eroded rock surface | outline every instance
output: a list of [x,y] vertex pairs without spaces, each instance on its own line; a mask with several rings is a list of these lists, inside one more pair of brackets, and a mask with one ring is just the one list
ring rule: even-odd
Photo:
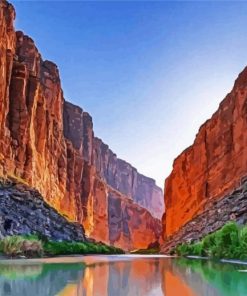
[[38,234],[46,237],[52,240],[65,240],[84,241],[86,240],[83,227],[78,223],[73,223],[69,222],[54,209],[45,202],[38,191],[22,184],[0,182],[0,238],[10,235],[15,235]]
[[[176,239],[178,233],[191,227],[191,232],[198,228],[200,232],[205,233],[198,220],[191,220],[199,216],[203,220],[207,212],[210,208],[214,211],[215,217],[206,216],[207,221],[204,221],[205,226],[211,225],[211,219],[216,219],[213,224],[219,219],[219,225],[227,219],[222,220],[220,215],[215,211],[217,207],[210,207],[209,204],[218,202],[222,198],[228,196],[233,190],[237,188],[247,173],[247,71],[246,67],[236,80],[232,90],[220,104],[219,109],[214,113],[212,117],[201,126],[193,144],[177,157],[174,163],[172,172],[165,183],[166,212],[163,217],[163,234],[166,241],[173,237]],[[229,219],[228,208],[228,204],[222,204],[222,210]],[[234,199],[233,207],[243,207],[239,200]],[[191,226],[194,221],[196,221],[195,226]]]
[[14,178],[35,188],[42,194],[46,202],[69,220],[81,223],[84,227],[87,235],[99,240],[122,247],[126,245],[127,249],[147,247],[150,242],[156,241],[159,237],[161,226],[159,219],[163,212],[163,198],[161,189],[156,186],[154,181],[138,173],[136,169],[126,162],[120,159],[99,139],[94,136],[92,119],[90,115],[78,107],[64,100],[58,69],[54,63],[43,60],[33,40],[21,32],[15,32],[13,25],[15,14],[13,7],[4,0],[1,0],[0,5],[0,176],[6,178]]
[[172,248],[181,243],[188,243],[198,241],[206,235],[210,233],[214,232],[219,229],[229,221],[236,221],[238,224],[243,225],[247,223],[247,182],[244,182],[235,190],[221,199],[214,201],[208,201],[205,208],[205,211],[187,223],[182,227],[168,239],[165,242],[162,248],[162,253],[168,253]]

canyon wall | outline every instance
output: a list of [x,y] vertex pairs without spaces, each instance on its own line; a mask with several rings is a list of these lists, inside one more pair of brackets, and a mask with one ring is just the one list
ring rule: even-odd
[[165,243],[163,244],[161,249],[162,253],[168,253],[176,246],[182,243],[188,243],[197,241],[201,239],[208,234],[214,232],[224,226],[227,222],[231,221],[235,221],[240,225],[245,225],[247,222],[247,183],[245,179],[240,186],[222,198],[215,200],[209,200],[206,204],[204,211],[198,215],[197,215],[169,237],[165,238]]
[[[213,210],[218,201],[225,197],[231,195],[232,191],[240,185],[247,175],[247,68],[245,68],[235,82],[233,89],[220,104],[218,109],[209,120],[208,120],[201,126],[193,144],[175,159],[172,172],[165,182],[165,189],[166,211],[163,217],[163,235],[165,240],[169,240],[173,237],[177,237],[185,225],[193,233],[193,226],[188,224],[192,219],[197,225],[195,218],[202,215],[208,210]],[[230,219],[231,210],[226,207],[228,203],[222,204],[221,210],[223,214]],[[217,228],[217,212],[215,212],[215,227],[209,227],[208,231]],[[209,223],[209,220],[205,219],[203,228]],[[231,206],[239,206],[239,203],[236,199],[236,203]]]
[[22,235],[37,234],[52,240],[61,240],[84,241],[86,240],[83,227],[78,223],[69,222],[53,208],[46,203],[38,191],[24,184],[17,183],[4,180],[0,180],[0,239],[10,235]]
[[0,177],[17,180],[37,189],[42,195],[46,202],[69,220],[81,223],[84,227],[87,235],[101,241],[128,249],[145,248],[151,242],[158,241],[161,229],[160,218],[163,211],[163,203],[162,190],[155,185],[155,181],[140,174],[128,163],[120,159],[99,139],[94,136],[92,119],[90,115],[79,107],[64,100],[58,69],[54,63],[43,60],[32,39],[21,32],[15,32],[13,25],[15,14],[14,7],[4,0],[1,0],[0,5]]

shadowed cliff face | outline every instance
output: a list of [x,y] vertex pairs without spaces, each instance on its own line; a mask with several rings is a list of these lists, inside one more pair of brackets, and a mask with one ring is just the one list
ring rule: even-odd
[[79,222],[84,225],[86,234],[96,239],[130,249],[147,247],[149,243],[158,240],[161,229],[161,224],[157,218],[161,217],[163,210],[163,199],[161,189],[156,186],[154,180],[141,175],[131,165],[120,159],[99,139],[94,136],[92,118],[79,107],[64,101],[57,65],[49,61],[43,61],[32,39],[21,32],[15,32],[13,26],[15,14],[13,7],[5,1],[1,0],[0,5],[0,176],[7,178],[12,177],[25,182],[39,191],[47,202],[70,220]]
[[42,198],[38,191],[34,189],[30,189],[30,187],[22,184],[5,183],[0,180],[0,239],[10,235],[17,235],[38,234],[46,237],[52,240],[61,240],[84,241],[86,240],[83,227],[79,224],[69,222],[54,209],[47,204]]
[[201,127],[192,146],[186,149],[174,162],[172,173],[167,179],[165,185],[166,211],[163,220],[164,237],[171,236],[190,220],[196,216],[202,213],[208,208],[210,203],[214,202],[228,195],[239,186],[240,182],[247,174],[247,78],[247,68],[245,68],[236,81],[232,90],[221,103],[218,109],[209,120],[204,123]]

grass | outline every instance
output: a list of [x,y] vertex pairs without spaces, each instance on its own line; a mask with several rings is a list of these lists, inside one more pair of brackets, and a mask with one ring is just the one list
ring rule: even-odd
[[29,239],[25,237],[21,236],[8,236],[6,237],[0,241],[0,252],[10,257],[16,257],[20,256],[31,257],[41,257],[43,253],[43,246],[41,241],[36,238],[32,237]]
[[39,238],[38,236],[34,235],[28,235],[26,236],[10,236],[6,237],[0,241],[0,253],[1,253],[9,257],[17,257],[24,256],[29,258],[32,257],[53,256],[63,255],[82,254],[124,254],[124,251],[122,249],[111,246],[106,245],[102,243],[81,242],[55,241],[49,241],[43,238]]
[[200,241],[196,243],[186,244],[180,244],[170,252],[174,254],[181,256],[187,256],[191,255],[196,256],[206,256],[212,258],[221,259],[219,258],[230,259],[247,260],[247,226],[240,226],[233,222],[229,222],[222,227],[222,228],[215,232],[207,235]]

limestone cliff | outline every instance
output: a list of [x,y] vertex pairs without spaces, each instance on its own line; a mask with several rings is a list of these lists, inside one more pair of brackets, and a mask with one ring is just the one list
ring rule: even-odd
[[92,118],[80,108],[64,100],[58,69],[54,63],[43,60],[32,39],[21,32],[15,32],[13,25],[15,14],[13,7],[4,0],[0,0],[0,176],[6,178],[14,178],[25,182],[39,191],[47,202],[69,220],[81,223],[84,227],[87,235],[96,239],[128,249],[147,247],[149,243],[158,240],[161,228],[160,219],[163,209],[163,199],[161,189],[156,186],[154,180],[141,175],[131,165],[120,159],[99,139],[94,136]]
[[[222,221],[226,222],[231,216],[231,210],[227,206],[228,202],[222,203],[219,212],[214,212],[215,220],[208,213],[205,217],[205,211],[215,209],[218,201],[228,196],[233,196],[231,192],[240,185],[247,173],[247,68],[245,68],[235,82],[233,89],[220,104],[219,109],[214,113],[212,117],[201,126],[193,144],[182,153],[174,162],[172,171],[165,183],[166,212],[163,217],[164,239],[181,236],[181,229],[185,231],[182,227],[186,225],[186,231],[195,232],[199,235],[200,231],[204,229],[204,234],[213,230],[222,225]],[[232,208],[238,207],[240,203],[238,199],[231,199],[237,203],[230,204]],[[199,223],[197,217],[204,217],[203,223]],[[245,209],[246,204],[241,204],[242,210]],[[194,227],[190,224],[191,219],[194,223]]]

